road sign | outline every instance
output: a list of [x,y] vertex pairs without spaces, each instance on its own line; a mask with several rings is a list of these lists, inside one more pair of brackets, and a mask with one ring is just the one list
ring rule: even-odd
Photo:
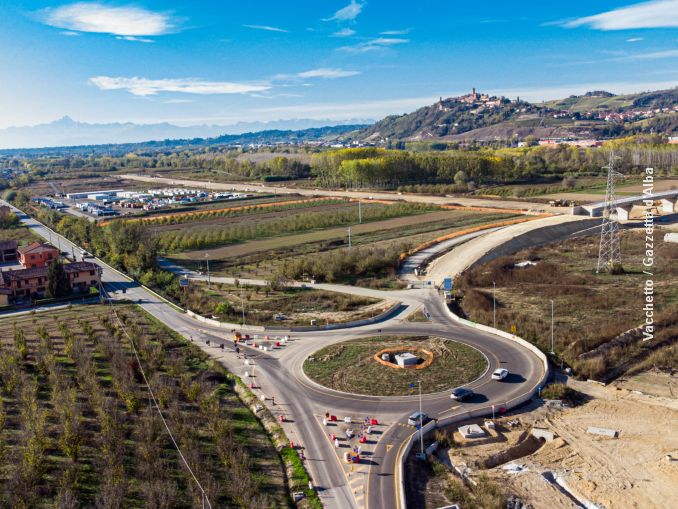
[[450,277],[446,277],[445,279],[444,277],[443,284],[444,290],[449,291],[450,291],[453,289],[453,285],[452,278]]
[[511,330],[512,334],[514,334],[515,335],[517,331],[516,325],[514,324],[511,325]]
[[413,382],[409,384],[409,388],[415,388],[416,386],[417,385]]
[[181,278],[179,282],[179,283],[181,287],[188,287],[189,285],[189,279],[187,278]]

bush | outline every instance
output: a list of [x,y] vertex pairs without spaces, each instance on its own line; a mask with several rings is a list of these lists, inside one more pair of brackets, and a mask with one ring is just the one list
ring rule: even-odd
[[570,405],[575,406],[583,402],[584,398],[583,394],[562,383],[554,383],[546,386],[541,392],[541,398],[547,399],[562,400]]

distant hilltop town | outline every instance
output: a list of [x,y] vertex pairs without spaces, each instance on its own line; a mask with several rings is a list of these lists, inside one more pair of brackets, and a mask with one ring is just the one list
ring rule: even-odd
[[[463,96],[444,99],[441,96],[437,106],[438,110],[445,112],[452,111],[452,108],[445,103],[462,103],[473,106],[491,108],[499,107],[504,104],[510,104],[511,102],[508,98],[504,97],[491,96],[488,94],[482,93],[478,93],[474,87],[471,93]],[[521,101],[518,97],[516,101],[517,102]]]

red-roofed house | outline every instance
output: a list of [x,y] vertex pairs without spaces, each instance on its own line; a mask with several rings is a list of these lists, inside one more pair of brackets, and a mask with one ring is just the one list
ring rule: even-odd
[[20,263],[27,269],[46,267],[54,260],[58,258],[59,254],[58,250],[52,245],[36,242],[34,242],[18,249]]
[[[37,267],[32,269],[10,270],[0,272],[0,306],[2,301],[1,295],[7,294],[11,299],[34,297],[44,297],[47,291],[49,267]],[[101,269],[97,264],[90,262],[72,262],[64,265],[64,269],[69,279],[71,290],[77,293],[87,293],[90,287],[95,287],[99,285],[101,274]]]

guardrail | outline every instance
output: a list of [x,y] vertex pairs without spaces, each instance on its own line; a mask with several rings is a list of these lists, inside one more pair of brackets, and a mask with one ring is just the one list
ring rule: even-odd
[[[492,411],[492,404],[437,421],[432,421],[420,431],[413,433],[406,441],[399,451],[396,460],[398,478],[396,482],[397,496],[399,503],[399,509],[407,509],[404,482],[405,461],[412,447],[415,440],[419,438],[419,433],[426,434],[434,429],[447,426],[451,424],[471,418],[489,415]],[[532,352],[540,359],[543,369],[542,376],[536,385],[522,395],[505,402],[506,409],[514,408],[530,400],[539,386],[543,386],[549,375],[549,368],[548,359],[545,354],[534,345],[515,335],[459,317],[445,304],[445,308],[452,319],[467,326],[505,338],[517,343]]]

